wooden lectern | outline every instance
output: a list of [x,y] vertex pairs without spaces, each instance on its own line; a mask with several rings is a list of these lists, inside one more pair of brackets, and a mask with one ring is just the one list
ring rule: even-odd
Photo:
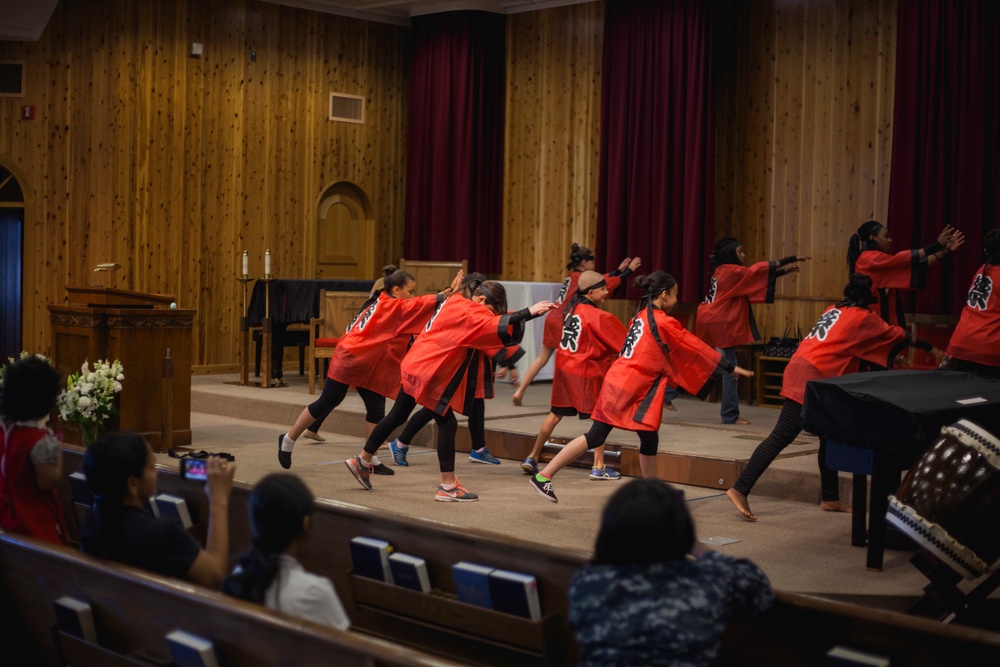
[[[52,327],[53,364],[64,377],[78,372],[84,361],[94,362],[99,359],[121,361],[125,377],[119,399],[118,430],[138,432],[146,438],[155,450],[161,451],[164,423],[170,423],[173,446],[191,444],[190,412],[191,404],[191,372],[193,309],[170,309],[169,304],[175,300],[171,295],[148,294],[99,286],[66,286],[69,305],[48,305]],[[163,377],[168,348],[173,362],[172,387],[167,387]],[[66,430],[66,441],[80,444],[78,431]],[[163,409],[164,395],[172,394],[171,413]]]

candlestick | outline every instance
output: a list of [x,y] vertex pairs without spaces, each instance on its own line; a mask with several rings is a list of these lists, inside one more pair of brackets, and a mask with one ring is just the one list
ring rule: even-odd
[[245,250],[242,255],[242,273],[243,277],[248,277],[248,263],[249,265],[248,251]]
[[265,267],[264,271],[265,273],[265,277],[270,277],[271,271],[271,256],[270,251],[271,250],[267,249],[265,255]]

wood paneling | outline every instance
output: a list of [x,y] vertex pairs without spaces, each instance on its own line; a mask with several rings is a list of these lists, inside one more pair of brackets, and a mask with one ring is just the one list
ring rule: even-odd
[[[88,284],[96,262],[118,261],[123,269],[102,277],[102,283],[136,291],[174,294],[180,307],[197,309],[192,345],[194,365],[235,362],[241,293],[236,279],[243,249],[250,251],[252,276],[262,275],[264,249],[270,248],[276,277],[311,278],[316,263],[314,242],[319,196],[336,182],[350,182],[367,194],[376,226],[376,267],[401,255],[405,173],[405,54],[409,45],[407,29],[247,0],[163,0],[155,3],[126,0],[65,0],[58,5],[40,41],[31,43],[0,42],[0,59],[26,60],[26,98],[0,98],[0,153],[33,195],[26,208],[24,348],[37,352],[51,352],[46,304],[63,302],[65,284]],[[327,121],[328,95],[334,91],[366,96],[366,125]],[[35,104],[38,118],[22,122],[17,112],[22,104]],[[200,59],[188,55],[192,41],[204,44]]]

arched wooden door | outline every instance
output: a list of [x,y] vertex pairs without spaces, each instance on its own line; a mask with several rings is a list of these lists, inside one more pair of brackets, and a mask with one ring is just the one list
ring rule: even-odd
[[329,279],[374,279],[374,226],[369,200],[362,190],[352,183],[340,182],[330,186],[320,198],[317,210],[316,237],[316,260],[315,277]]

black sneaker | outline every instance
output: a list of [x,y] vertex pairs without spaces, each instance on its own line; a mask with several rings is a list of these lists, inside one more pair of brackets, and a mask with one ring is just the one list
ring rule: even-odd
[[395,475],[394,470],[393,470],[382,463],[378,463],[380,464],[373,466],[372,472],[377,475]]
[[554,492],[553,485],[551,480],[539,480],[537,474],[531,476],[529,479],[531,485],[538,493],[551,502],[555,503],[558,502],[557,498]]
[[278,437],[278,460],[283,469],[289,469],[291,466],[292,451],[282,451],[282,445],[283,439],[286,434],[283,434]]

